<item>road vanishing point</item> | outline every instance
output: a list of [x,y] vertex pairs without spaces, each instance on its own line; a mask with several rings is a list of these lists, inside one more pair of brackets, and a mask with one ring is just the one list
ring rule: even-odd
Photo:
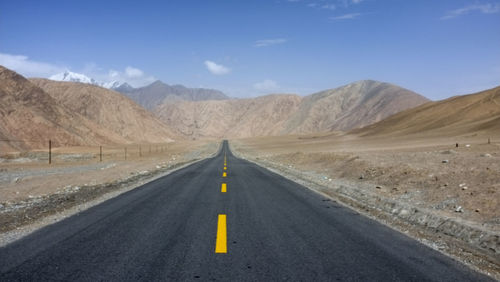
[[229,148],[226,140],[217,156],[200,161],[35,232],[0,249],[0,281],[283,281],[488,281],[489,278],[472,270],[460,263],[402,234],[253,163],[234,157]]

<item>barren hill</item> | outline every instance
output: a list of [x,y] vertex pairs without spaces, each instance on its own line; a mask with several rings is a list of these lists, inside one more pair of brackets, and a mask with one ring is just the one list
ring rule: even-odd
[[88,84],[69,82],[60,82],[44,79],[30,79],[31,82],[45,90],[58,104],[63,106],[73,112],[78,113],[97,124],[109,132],[120,136],[128,142],[137,143],[155,143],[171,141],[174,135],[172,131],[152,114],[128,98],[117,92],[100,87]]
[[270,135],[275,135],[280,133],[284,123],[298,107],[301,99],[298,95],[272,95],[264,96],[252,99],[236,99],[216,101],[180,102],[168,102],[163,104],[156,108],[156,112],[160,119],[176,128],[177,133],[192,138],[201,138],[246,137]]
[[157,106],[163,103],[171,101],[194,101],[217,100],[224,100],[229,98],[225,94],[217,90],[200,88],[188,88],[181,85],[168,85],[158,80],[151,84],[140,88],[122,87],[116,89],[129,97],[147,109],[152,110]]
[[475,134],[483,132],[493,132],[500,133],[500,86],[492,89],[473,94],[452,97],[441,101],[427,103],[418,107],[398,113],[382,121],[358,130],[352,132],[364,136],[373,135],[383,135],[400,136],[420,133],[431,134],[435,134],[443,136],[455,136],[463,134]]
[[20,75],[10,70],[0,66],[0,138],[5,141],[0,142],[1,148],[39,148],[46,147],[50,138],[55,144],[72,144],[76,145],[91,144],[97,144],[107,142],[119,142],[124,140],[119,136],[110,134],[78,113],[70,111],[59,105],[57,101],[44,91]]
[[286,124],[283,132],[290,133],[311,133],[324,131],[339,130],[343,131],[365,126],[381,120],[391,115],[406,109],[415,107],[430,100],[416,93],[400,87],[387,83],[368,80],[364,80],[346,85],[338,88],[321,92],[304,97],[299,109],[290,119]]
[[231,138],[310,133],[335,130],[348,130],[375,122],[400,111],[417,106],[428,101],[426,98],[408,90],[386,83],[371,81],[361,81],[335,89],[325,91],[302,98],[295,95],[272,95],[250,99],[238,99],[218,101],[180,102],[167,102],[154,109],[160,119],[176,128],[178,133],[195,138],[208,137],[220,138],[224,137]]

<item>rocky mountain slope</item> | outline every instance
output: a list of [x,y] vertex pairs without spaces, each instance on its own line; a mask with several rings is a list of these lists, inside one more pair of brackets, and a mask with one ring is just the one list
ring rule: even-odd
[[202,101],[195,102],[191,101],[169,102],[163,104],[156,108],[156,112],[160,119],[175,128],[177,134],[197,139],[202,138],[247,137],[279,134],[282,130],[284,123],[290,116],[293,112],[297,110],[301,100],[300,96],[294,95],[283,95],[271,95],[250,99],[241,99]]
[[272,95],[251,99],[240,99],[215,101],[174,102],[168,101],[155,108],[155,113],[165,122],[176,128],[176,132],[183,135],[196,138],[206,137],[223,138],[234,138],[272,135],[301,134],[337,130],[348,130],[370,124],[381,120],[397,112],[425,103],[429,100],[413,92],[391,84],[373,81],[361,81],[338,88],[321,92],[301,98],[295,95]]
[[194,101],[217,100],[229,99],[225,94],[217,90],[198,88],[188,88],[181,85],[168,85],[158,80],[158,81],[144,87],[139,88],[121,87],[114,89],[126,95],[147,109],[152,110],[159,105],[166,102],[179,101]]
[[392,84],[368,80],[353,83],[334,89],[324,91],[304,97],[298,110],[287,122],[284,129],[285,133],[310,133],[335,130],[339,130],[344,131],[365,126],[381,120],[391,115],[406,109],[414,107],[429,101],[428,99],[416,93]]
[[121,136],[109,133],[103,128],[92,122],[80,114],[69,110],[59,105],[58,101],[41,89],[20,75],[10,70],[0,66],[0,140],[1,149],[12,148],[47,148],[49,138],[56,144],[72,144],[76,145],[91,144],[98,144],[108,142],[119,142],[126,141]]
[[441,101],[431,102],[425,104],[396,114],[384,120],[361,129],[352,132],[363,136],[374,135],[380,135],[401,136],[413,134],[431,134],[443,136],[457,136],[463,134],[474,134],[483,133],[500,132],[500,86],[492,89],[473,94],[452,97]]
[[100,87],[88,84],[65,82],[60,82],[44,79],[30,79],[31,82],[41,88],[53,98],[58,104],[63,106],[73,112],[81,115],[105,129],[109,132],[122,137],[128,142],[137,143],[144,143],[148,142],[155,143],[171,141],[171,139],[174,135],[172,131],[152,114],[128,98],[117,92]]

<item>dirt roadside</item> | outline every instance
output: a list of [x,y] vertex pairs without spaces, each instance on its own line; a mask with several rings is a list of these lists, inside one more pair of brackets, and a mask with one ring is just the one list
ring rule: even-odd
[[5,245],[29,234],[43,227],[85,210],[91,207],[156,179],[162,177],[190,164],[214,155],[220,148],[220,143],[212,142],[199,142],[197,143],[186,143],[157,156],[149,158],[99,163],[80,162],[59,164],[55,166],[39,165],[6,165],[0,166],[0,217],[0,246]]
[[480,140],[463,142],[458,148],[440,141],[409,144],[395,149],[394,142],[387,141],[377,144],[372,140],[365,142],[357,140],[334,140],[344,138],[316,137],[310,139],[301,137],[259,138],[230,141],[232,151],[238,156],[254,162],[385,224],[496,279],[500,279],[500,186],[500,144],[485,144]]

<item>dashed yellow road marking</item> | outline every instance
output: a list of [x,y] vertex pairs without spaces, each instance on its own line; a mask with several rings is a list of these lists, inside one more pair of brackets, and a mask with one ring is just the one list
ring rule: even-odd
[[221,191],[222,193],[226,193],[227,191],[227,184],[226,183],[222,183],[221,187]]
[[224,166],[224,170],[227,170],[227,168],[228,167]]
[[227,173],[225,172],[224,171],[222,177],[227,177]]
[[215,253],[227,253],[227,232],[226,219],[226,215],[224,214],[219,214],[218,217],[218,222],[217,235],[216,240]]

